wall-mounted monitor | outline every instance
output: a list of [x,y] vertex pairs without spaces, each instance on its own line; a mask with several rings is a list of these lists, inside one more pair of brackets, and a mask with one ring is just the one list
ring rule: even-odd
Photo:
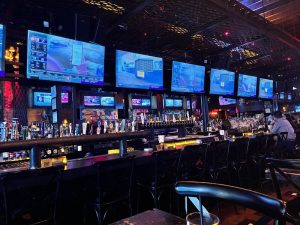
[[295,112],[300,112],[300,105],[295,105]]
[[279,100],[284,100],[285,98],[285,93],[284,92],[280,92],[279,95]]
[[28,31],[27,56],[27,78],[32,79],[53,81],[73,83],[101,85],[104,83],[104,65],[105,47],[100,45],[78,41],[57,36],[33,31]]
[[83,102],[84,106],[100,106],[101,104],[101,100],[100,96],[84,96],[83,98]]
[[205,70],[204,66],[195,65],[181,62],[173,61],[172,66],[172,78],[171,91],[175,92],[190,93],[203,93],[204,91]]
[[182,108],[183,106],[183,100],[181,99],[174,99],[174,107],[177,108]]
[[150,108],[151,106],[151,101],[150,97],[137,96],[133,96],[131,100],[131,101],[133,108]]
[[273,97],[273,80],[266,79],[260,78],[259,83],[259,98],[270,99],[274,98]]
[[118,50],[116,52],[116,87],[125,88],[132,88],[152,90],[163,90],[163,60],[162,58],[145,55]]
[[227,105],[236,104],[237,103],[236,99],[230,98],[225,98],[221,96],[219,96],[219,104],[220,106]]
[[65,104],[69,103],[69,93],[67,92],[62,92],[61,95],[61,103]]
[[50,92],[41,92],[37,91],[33,93],[33,106],[40,107],[50,107],[51,105],[51,100],[52,96]]
[[253,76],[251,76],[243,74],[239,74],[238,81],[238,97],[256,97],[257,87],[257,77]]
[[101,106],[106,107],[114,107],[115,105],[115,98],[112,96],[101,96]]
[[174,107],[174,99],[168,98],[166,98],[165,101],[165,106],[166,108],[170,108]]
[[140,98],[132,98],[132,106],[141,106],[142,99]]
[[287,94],[287,99],[288,101],[292,101],[292,94],[290,93]]
[[5,52],[5,26],[1,24],[0,25],[0,77],[1,77],[5,75],[4,70],[5,72],[5,56],[4,58]]
[[225,70],[211,69],[210,78],[210,94],[221,95],[226,95],[231,96],[229,95],[234,95],[234,89],[235,77],[235,73],[230,71]]
[[142,99],[141,105],[144,107],[150,107],[151,105],[151,100],[147,98],[148,99]]

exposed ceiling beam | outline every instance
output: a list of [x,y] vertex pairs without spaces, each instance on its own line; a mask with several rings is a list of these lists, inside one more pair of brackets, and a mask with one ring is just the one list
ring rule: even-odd
[[236,0],[208,0],[213,3],[220,8],[229,16],[235,17],[237,19],[245,22],[250,25],[256,29],[261,33],[273,39],[278,40],[288,46],[300,52],[300,40],[288,33],[279,29],[273,24],[267,20],[251,10]]
[[260,8],[256,10],[253,11],[257,13],[257,14],[261,14],[271,10],[273,10],[277,8],[287,4],[296,0],[285,0],[281,1],[277,1],[273,3],[266,6]]
[[142,11],[148,6],[154,2],[154,0],[146,0],[140,3],[132,9],[127,12],[126,12],[121,16],[112,24],[105,30],[105,33],[106,35],[113,31],[119,24],[123,23],[129,19],[130,18]]

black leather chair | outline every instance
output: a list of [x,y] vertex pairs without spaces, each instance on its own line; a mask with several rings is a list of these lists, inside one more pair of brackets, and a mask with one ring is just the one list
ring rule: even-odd
[[[133,215],[132,202],[132,196],[134,180],[134,166],[135,164],[134,157],[126,157],[124,158],[120,158],[108,161],[100,162],[94,165],[97,172],[96,187],[96,197],[93,202],[93,206],[96,214],[99,225],[104,224],[108,224],[106,220],[110,212],[114,209],[128,209],[128,212],[125,217]],[[114,218],[117,219],[122,219],[120,218]]]
[[176,192],[181,195],[198,197],[200,204],[200,209],[202,209],[201,200],[202,197],[222,199],[257,211],[274,219],[276,225],[281,225],[286,224],[286,222],[290,222],[294,224],[300,224],[300,221],[289,214],[286,210],[284,203],[280,200],[249,190],[231,186],[220,184],[201,182],[192,182],[186,181],[184,182],[180,182],[176,184]]
[[287,211],[292,215],[299,218],[300,220],[300,186],[293,181],[291,177],[284,172],[283,169],[290,169],[294,170],[299,173],[300,171],[300,160],[294,159],[285,159],[283,160],[279,159],[267,158],[267,164],[270,171],[271,177],[273,182],[273,186],[277,196],[277,198],[282,199],[282,195],[280,186],[278,178],[278,174],[279,175],[287,181],[287,183],[294,187],[298,193],[298,196],[292,200],[287,202],[286,205]]
[[0,189],[1,191],[0,204],[3,210],[0,217],[0,224],[3,225],[20,224],[24,225],[35,224],[57,224],[57,208],[59,193],[60,191],[61,179],[63,167],[58,166],[32,170],[22,170],[15,172],[4,173],[0,175]]

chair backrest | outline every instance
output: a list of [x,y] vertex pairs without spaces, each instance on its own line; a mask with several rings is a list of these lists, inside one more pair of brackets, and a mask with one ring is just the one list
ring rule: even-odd
[[264,214],[276,220],[281,224],[285,224],[285,220],[291,222],[295,224],[299,224],[299,221],[288,214],[286,211],[284,203],[280,200],[264,195],[260,193],[249,190],[231,186],[221,184],[201,182],[192,182],[187,181],[183,182],[176,183],[176,192],[181,195],[200,197],[198,198],[204,197],[220,199],[241,205],[245,207],[249,208]]
[[155,174],[154,173],[155,184],[158,185],[161,183],[176,183],[178,162],[180,154],[180,151],[176,150],[165,150],[163,151],[154,152],[153,155],[155,158],[154,168]]
[[277,172],[300,193],[300,186],[295,183],[288,175],[286,175],[282,169],[292,169],[299,170],[300,168],[300,160],[298,159],[280,159],[266,158],[268,167],[270,170],[270,172],[273,183],[274,188],[279,199],[282,199],[282,196],[280,187],[277,176],[275,172],[276,171]]
[[280,141],[284,142],[287,141],[288,137],[288,132],[281,132],[279,135],[279,137]]
[[[112,197],[110,196],[114,195],[117,197],[115,198],[130,197],[132,190],[133,186],[134,170],[134,157],[123,157],[125,158],[120,158],[103,162],[99,162],[94,165],[97,171],[97,179],[96,188],[97,194],[99,198],[100,204],[105,204],[107,200],[106,196]],[[108,199],[111,200],[113,199]]]
[[39,216],[38,221],[50,219],[50,216],[56,213],[56,208],[60,189],[61,179],[63,168],[62,166],[57,166],[53,167],[50,167],[32,170],[22,170],[0,174],[0,187],[2,191],[2,197],[6,220],[6,225],[11,224],[14,219],[20,219],[21,215],[14,215],[18,218],[12,218],[12,213],[18,211],[20,213],[24,212],[29,213],[34,213],[38,210]]
[[221,141],[213,142],[210,146],[212,157],[212,162],[214,167],[218,167],[227,163],[229,155],[229,146],[230,144],[228,140],[224,140],[226,141]]
[[202,178],[198,176],[205,175],[202,173],[207,167],[207,158],[208,144],[201,144],[199,145],[187,146],[180,152],[180,156],[178,164],[177,174],[178,176],[177,180],[192,180],[196,179],[198,180]]
[[230,148],[231,150],[234,149],[234,151],[230,151],[232,156],[234,153],[236,156],[236,161],[239,162],[247,160],[249,145],[249,138],[245,137],[241,138],[237,138],[234,143],[230,143]]

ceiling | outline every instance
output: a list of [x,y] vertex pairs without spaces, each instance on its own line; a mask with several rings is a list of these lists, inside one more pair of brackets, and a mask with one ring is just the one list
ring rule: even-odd
[[[42,31],[86,41],[90,41],[103,44],[109,48],[129,50],[164,57],[166,61],[177,60],[201,64],[207,63],[214,67],[236,70],[244,73],[265,76],[280,80],[288,80],[294,84],[300,80],[300,0],[171,0],[50,0],[2,0],[0,4],[0,23],[7,24],[7,42],[25,42],[27,29]],[[48,21],[50,25],[49,29],[43,26],[43,21]],[[108,59],[115,56],[107,54]],[[171,63],[166,63],[169,69]]]

